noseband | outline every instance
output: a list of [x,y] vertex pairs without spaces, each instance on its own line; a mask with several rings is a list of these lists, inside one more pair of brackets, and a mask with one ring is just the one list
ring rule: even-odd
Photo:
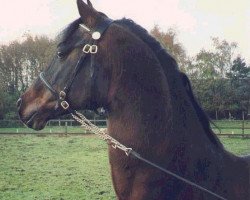
[[[82,24],[80,24],[80,27],[91,33],[92,37],[92,38],[89,43],[84,45],[83,50],[82,48],[83,53],[81,57],[78,61],[75,67],[72,75],[64,88],[64,89],[59,92],[56,91],[53,87],[46,79],[44,76],[44,72],[39,73],[39,77],[42,82],[51,92],[57,99],[58,101],[58,105],[59,105],[65,110],[69,110],[70,112],[74,111],[69,107],[69,104],[66,100],[67,93],[68,93],[74,81],[74,80],[82,65],[86,59],[88,54],[96,54],[98,51],[97,41],[101,38],[103,34],[113,22],[110,18],[105,18],[99,25],[98,24],[94,30],[93,30]],[[58,52],[58,57],[60,53],[61,52]]]

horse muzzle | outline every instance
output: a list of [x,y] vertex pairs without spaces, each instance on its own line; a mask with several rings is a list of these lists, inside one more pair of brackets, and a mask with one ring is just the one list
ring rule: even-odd
[[[18,114],[21,121],[28,127],[38,131],[38,130],[42,130],[46,125],[47,121],[52,118],[53,118],[53,113],[54,109],[49,109],[44,106],[40,105],[40,103],[36,99],[32,101],[28,101],[23,97],[22,97],[18,99],[17,104]],[[28,102],[30,103],[25,103]]]

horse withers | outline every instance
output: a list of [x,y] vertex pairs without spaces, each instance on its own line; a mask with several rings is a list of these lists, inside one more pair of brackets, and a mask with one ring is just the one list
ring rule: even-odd
[[[44,129],[47,121],[76,110],[95,110],[102,107],[107,111],[108,131],[109,135],[140,154],[146,159],[215,193],[226,199],[238,200],[249,200],[249,161],[244,158],[238,157],[226,151],[211,129],[206,115],[195,99],[187,77],[178,70],[176,62],[145,29],[127,19],[113,21],[104,14],[94,9],[89,0],[87,5],[82,0],[77,0],[80,18],[71,23],[63,32],[54,58],[51,63],[35,82],[20,98],[17,104],[20,118],[27,126],[36,130]],[[118,200],[129,200],[178,199],[187,200],[191,199],[204,200],[218,198],[183,182],[137,159],[127,156],[122,152],[109,146],[109,157],[113,184]]]

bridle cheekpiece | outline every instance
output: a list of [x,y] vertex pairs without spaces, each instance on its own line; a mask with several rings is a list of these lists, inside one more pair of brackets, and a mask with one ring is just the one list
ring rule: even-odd
[[[54,96],[56,96],[58,103],[64,110],[68,110],[70,113],[75,112],[73,109],[71,109],[69,104],[66,98],[72,84],[78,72],[81,67],[81,65],[86,58],[88,54],[95,54],[98,52],[98,48],[97,41],[101,38],[103,34],[113,22],[114,21],[108,18],[105,18],[101,23],[97,25],[93,31],[90,28],[83,24],[79,24],[79,26],[89,33],[91,33],[91,39],[88,43],[84,45],[82,50],[83,54],[79,60],[78,61],[74,69],[73,75],[67,83],[63,90],[59,92],[56,91],[53,87],[46,79],[44,76],[44,71],[39,74],[40,81],[41,80],[45,86],[49,89]],[[60,59],[60,52],[56,53]]]

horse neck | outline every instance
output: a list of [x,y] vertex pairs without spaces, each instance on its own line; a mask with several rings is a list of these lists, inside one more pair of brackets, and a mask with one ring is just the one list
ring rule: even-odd
[[136,146],[148,145],[155,142],[156,138],[165,137],[162,135],[166,135],[168,129],[171,129],[171,107],[168,94],[169,94],[166,79],[163,72],[157,64],[154,68],[148,67],[146,65],[142,65],[144,69],[141,69],[137,66],[131,67],[133,70],[124,70],[121,78],[119,81],[118,86],[111,86],[111,88],[117,88],[110,104],[110,111],[108,119],[108,128],[111,135],[125,144]]
[[132,74],[136,74],[135,80],[131,80],[132,75],[128,72],[123,77],[121,80],[119,90],[118,88],[111,104],[111,110],[108,122],[108,128],[111,135],[129,145],[133,145],[136,147],[146,145],[158,145],[158,142],[170,143],[174,146],[184,141],[190,144],[199,144],[202,148],[201,142],[207,143],[209,142],[200,123],[190,102],[187,96],[183,86],[174,69],[168,71],[169,75],[167,78],[164,74],[163,71],[156,68],[153,71],[147,72],[144,65],[144,72],[135,72]]
[[[157,143],[157,141],[171,141],[173,144],[179,141],[186,141],[190,143],[197,138],[198,144],[203,141],[209,142],[200,123],[192,105],[189,100],[180,77],[179,72],[171,59],[166,61],[164,56],[156,56],[148,46],[141,43],[141,40],[137,40],[126,38],[126,50],[119,48],[119,46],[111,45],[111,52],[116,52],[117,59],[112,61],[112,76],[109,86],[108,102],[110,111],[108,121],[108,128],[110,133],[116,138],[129,143],[136,141],[139,143]],[[161,63],[166,63],[166,67],[162,67]],[[142,59],[142,54],[145,57]]]

